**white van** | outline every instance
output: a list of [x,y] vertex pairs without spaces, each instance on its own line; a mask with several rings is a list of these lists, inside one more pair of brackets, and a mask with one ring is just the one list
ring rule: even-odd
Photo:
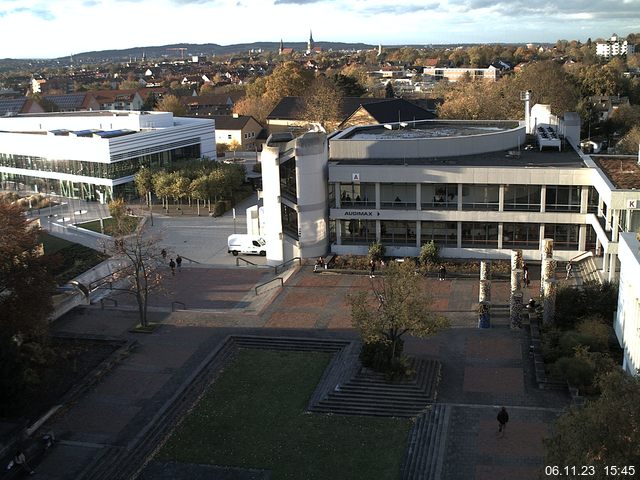
[[266,255],[266,241],[262,237],[246,234],[233,234],[228,237],[228,253],[232,253],[235,257],[239,254],[254,254],[264,256]]

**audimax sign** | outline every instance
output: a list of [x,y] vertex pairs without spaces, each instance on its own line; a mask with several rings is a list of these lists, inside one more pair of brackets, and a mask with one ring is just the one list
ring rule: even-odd
[[344,216],[353,217],[370,217],[379,216],[380,212],[376,211],[366,210],[357,211],[359,210],[349,210],[344,212]]

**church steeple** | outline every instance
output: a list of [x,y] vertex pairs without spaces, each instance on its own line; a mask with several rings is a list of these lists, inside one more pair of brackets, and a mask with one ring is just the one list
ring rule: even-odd
[[314,49],[314,42],[311,29],[310,30],[310,34],[307,46],[307,54],[310,54]]

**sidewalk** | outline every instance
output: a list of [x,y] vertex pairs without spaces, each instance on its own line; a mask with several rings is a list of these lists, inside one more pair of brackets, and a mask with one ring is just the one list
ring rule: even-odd
[[[184,299],[190,310],[171,312],[169,307],[154,304],[150,319],[163,325],[153,334],[133,334],[128,331],[137,321],[136,311],[104,310],[94,307],[77,310],[67,315],[54,326],[57,331],[108,335],[137,341],[140,345],[95,388],[44,426],[53,429],[61,440],[37,468],[37,478],[56,479],[87,478],[124,452],[131,453],[142,433],[184,385],[198,366],[230,333],[260,335],[280,335],[343,338],[353,338],[347,294],[369,287],[370,279],[365,275],[344,275],[329,271],[314,275],[311,265],[300,268],[281,289],[275,289],[264,297],[255,295],[252,288],[263,279],[264,272],[256,270],[213,268],[184,268],[169,279],[171,290]],[[434,309],[451,318],[454,327],[430,339],[407,339],[405,352],[422,357],[439,359],[443,365],[438,401],[451,406],[452,414],[445,428],[446,438],[442,467],[442,480],[499,479],[503,478],[534,479],[542,462],[542,438],[549,433],[549,425],[569,402],[563,393],[540,391],[535,387],[528,354],[527,331],[508,329],[508,318],[495,315],[492,329],[478,330],[474,306],[478,299],[478,280],[469,278],[454,278],[442,282],[432,279],[425,279],[425,291],[432,295]],[[505,439],[496,438],[499,405],[505,405],[511,417]],[[493,281],[493,303],[507,303],[508,282]]]

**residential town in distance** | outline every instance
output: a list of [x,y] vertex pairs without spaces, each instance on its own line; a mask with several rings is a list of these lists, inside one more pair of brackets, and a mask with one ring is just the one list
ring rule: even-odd
[[[17,373],[1,385],[20,385],[0,395],[0,468],[11,479],[27,473],[54,479],[248,478],[458,480],[565,478],[636,478],[640,473],[640,288],[640,33],[550,44],[497,44],[402,46],[318,42],[310,30],[307,40],[262,42],[237,50],[185,44],[118,51],[79,53],[60,59],[0,60],[0,220],[10,234],[0,237],[7,258],[0,267],[0,309],[12,318],[0,321],[0,348]],[[87,344],[64,346],[65,359],[91,352],[95,357],[78,387],[73,382],[48,405],[35,391],[52,352],[70,339]],[[86,254],[77,250],[43,263],[50,240],[76,242],[100,256],[94,265],[46,288],[42,312],[28,282],[45,281],[21,273],[67,262],[78,267]],[[75,220],[93,214],[93,232]],[[33,316],[41,321],[28,332],[20,325]],[[47,329],[56,330],[55,342],[41,341]],[[49,241],[30,235],[29,231],[47,232]]]

